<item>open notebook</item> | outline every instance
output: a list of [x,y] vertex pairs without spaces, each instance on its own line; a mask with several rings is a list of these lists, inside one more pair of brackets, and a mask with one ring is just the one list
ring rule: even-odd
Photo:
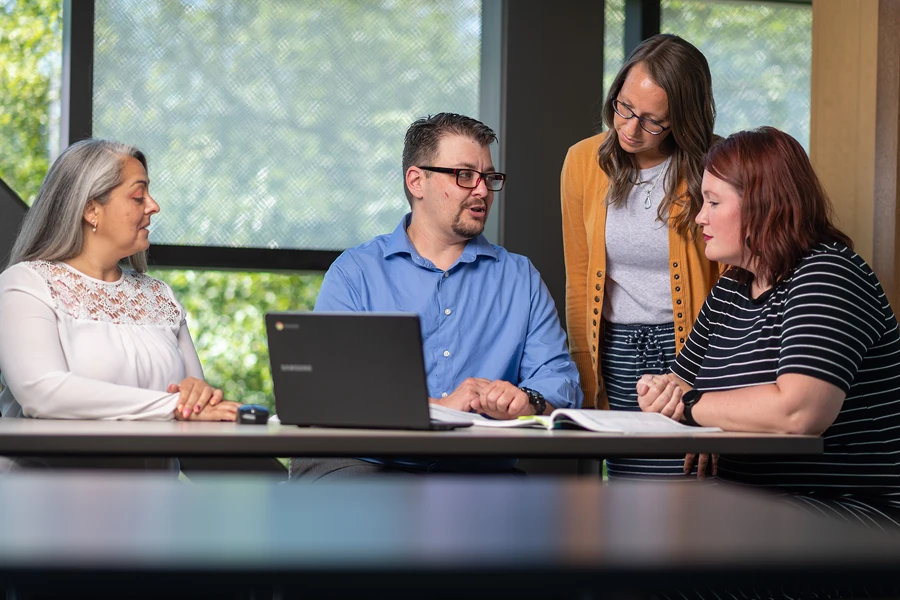
[[578,409],[556,409],[550,415],[527,417],[510,420],[493,420],[478,414],[459,411],[438,405],[430,404],[431,419],[438,421],[471,421],[474,426],[501,428],[583,429],[596,432],[609,433],[636,434],[659,433],[665,434],[674,433],[691,434],[721,432],[719,427],[695,427],[682,424],[660,414],[626,411]]

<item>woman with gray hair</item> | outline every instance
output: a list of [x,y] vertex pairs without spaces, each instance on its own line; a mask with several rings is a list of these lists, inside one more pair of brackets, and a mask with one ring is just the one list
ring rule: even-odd
[[148,225],[160,208],[150,194],[146,157],[134,147],[103,140],[84,140],[67,148],[51,167],[13,247],[9,266],[0,276],[0,367],[6,387],[0,395],[0,414],[5,417],[126,420],[149,419],[234,420],[239,403],[222,400],[222,392],[206,383],[186,323],[185,312],[166,283],[147,276]]

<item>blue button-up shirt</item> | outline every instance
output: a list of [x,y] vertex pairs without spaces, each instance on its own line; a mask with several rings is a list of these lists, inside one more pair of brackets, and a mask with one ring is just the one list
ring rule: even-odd
[[[316,311],[397,311],[417,313],[420,317],[429,395],[438,398],[451,393],[468,377],[506,381],[538,391],[555,408],[580,408],[583,398],[576,367],[567,351],[565,335],[560,325],[554,302],[536,269],[527,258],[490,244],[482,234],[470,240],[456,262],[446,272],[418,254],[406,232],[412,215],[407,214],[392,234],[384,235],[344,252],[333,264],[325,276],[315,307]],[[511,461],[488,461],[494,466],[512,466]],[[434,466],[434,461],[415,461],[418,466]]]

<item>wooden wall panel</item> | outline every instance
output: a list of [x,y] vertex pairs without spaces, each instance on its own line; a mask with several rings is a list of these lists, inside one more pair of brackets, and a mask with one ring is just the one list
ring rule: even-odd
[[897,313],[900,308],[900,229],[900,154],[900,0],[881,0],[879,4],[878,23],[878,46],[877,69],[875,154],[874,175],[874,250],[873,265]]
[[870,263],[873,255],[875,124],[875,112],[878,27],[878,0],[813,0],[813,43],[812,56],[810,157],[834,205],[840,227],[854,240],[857,250]]

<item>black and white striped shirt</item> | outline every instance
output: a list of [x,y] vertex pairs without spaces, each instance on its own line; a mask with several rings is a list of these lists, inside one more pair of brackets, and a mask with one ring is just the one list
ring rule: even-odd
[[792,275],[755,300],[750,297],[749,287],[724,274],[711,292],[684,347],[671,370],[700,391],[717,391],[774,383],[780,374],[799,373],[832,383],[848,394],[836,420],[824,433],[824,455],[809,456],[721,456],[717,471],[720,479],[746,484],[777,487],[785,492],[816,496],[849,496],[884,501],[891,505],[900,500],[900,336],[897,321],[877,278],[864,260],[840,243],[820,244],[799,262]]

